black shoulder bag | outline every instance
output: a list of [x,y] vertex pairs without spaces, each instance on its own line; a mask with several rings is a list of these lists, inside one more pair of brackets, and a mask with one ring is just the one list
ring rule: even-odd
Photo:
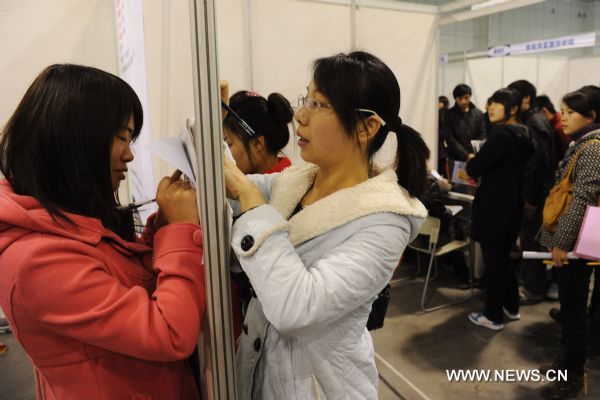
[[368,318],[367,325],[367,329],[370,331],[382,328],[384,324],[385,316],[388,308],[390,296],[389,289],[391,288],[389,284],[384,287],[372,304],[372,308]]

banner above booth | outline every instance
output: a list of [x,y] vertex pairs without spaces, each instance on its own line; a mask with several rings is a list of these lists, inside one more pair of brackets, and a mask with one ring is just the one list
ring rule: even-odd
[[595,46],[596,42],[596,32],[592,32],[583,34],[566,36],[552,39],[545,39],[515,44],[509,44],[491,47],[489,48],[487,53],[489,57],[499,57],[520,54],[536,53],[543,52],[552,51]]

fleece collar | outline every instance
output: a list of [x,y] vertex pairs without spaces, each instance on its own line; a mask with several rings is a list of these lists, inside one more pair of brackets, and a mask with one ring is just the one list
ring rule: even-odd
[[375,176],[363,182],[352,187],[340,190],[325,197],[306,207],[290,218],[297,205],[313,183],[315,179],[318,168],[315,164],[306,163],[297,166],[293,166],[285,170],[274,183],[269,203],[278,210],[283,217],[289,220],[290,225],[289,238],[292,244],[297,245],[359,218],[372,214],[386,212],[422,218],[427,217],[427,210],[419,200],[410,196],[406,190],[398,185],[396,175],[392,168],[382,170],[378,167],[374,168]]

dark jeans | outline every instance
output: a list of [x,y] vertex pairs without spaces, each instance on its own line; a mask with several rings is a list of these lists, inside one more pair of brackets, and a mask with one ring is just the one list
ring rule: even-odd
[[587,306],[590,277],[593,269],[586,265],[586,260],[578,260],[569,260],[569,264],[557,269],[561,315],[562,335],[562,342],[565,347],[565,356],[564,361],[566,369],[582,372],[586,359],[586,353],[588,330],[588,323]]
[[484,310],[484,315],[493,322],[502,323],[503,319],[503,307],[507,309],[510,313],[517,313],[519,309],[519,299],[517,277],[515,265],[510,260],[510,253],[511,245],[502,245],[480,242],[485,268],[485,282],[487,299]]
[[[547,277],[546,266],[538,260],[522,259],[521,277],[523,282],[523,286],[529,291],[535,294],[541,295],[545,295],[547,287]],[[520,239],[521,250],[526,251],[547,251],[536,242],[536,236],[542,224],[543,206],[537,208],[534,218],[530,220],[524,217],[521,224]]]

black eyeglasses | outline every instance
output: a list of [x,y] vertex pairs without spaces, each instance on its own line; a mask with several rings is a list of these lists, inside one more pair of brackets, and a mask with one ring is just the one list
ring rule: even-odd
[[241,128],[248,134],[248,136],[252,137],[256,136],[256,135],[255,131],[251,128],[245,120],[244,120],[223,101],[221,101],[222,107],[226,109],[236,120],[236,121]]

